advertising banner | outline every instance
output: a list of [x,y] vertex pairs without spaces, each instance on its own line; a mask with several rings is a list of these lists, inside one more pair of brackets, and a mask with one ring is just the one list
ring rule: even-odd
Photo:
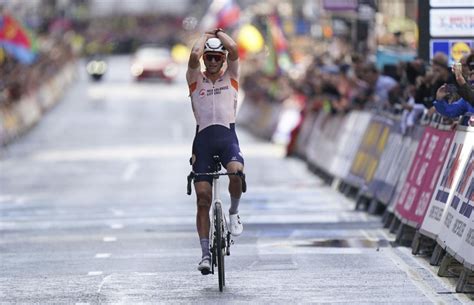
[[354,159],[349,173],[346,179],[347,182],[357,187],[367,186],[373,179],[379,163],[380,158],[385,148],[390,133],[391,125],[394,123],[390,120],[381,116],[374,116],[365,132],[362,140]]
[[391,197],[387,209],[391,212],[393,212],[400,196],[402,187],[404,185],[417,150],[419,142],[423,136],[426,126],[416,125],[409,130],[405,140],[409,140],[409,144],[407,149],[402,151],[399,166],[401,169],[400,174],[397,180],[396,186],[394,192]]
[[[472,263],[474,260],[474,249],[472,246],[472,232],[474,219],[474,215],[473,211],[474,205],[472,201],[474,198],[474,152],[473,148],[474,140],[474,132],[469,132],[465,140],[464,147],[470,150],[468,160],[461,172],[461,177],[453,191],[454,194],[446,209],[444,220],[441,225],[440,233],[437,239],[438,243],[445,246],[447,251],[457,259],[461,264],[465,260]],[[470,245],[471,251],[460,254],[461,245],[466,243]]]
[[430,37],[472,37],[474,30],[474,22],[472,22],[474,15],[474,8],[465,8],[461,9],[430,9]]
[[360,146],[363,136],[371,120],[372,116],[371,112],[361,111],[353,111],[348,114],[343,132],[344,138],[341,139],[337,155],[337,159],[333,162],[331,172],[333,172],[335,176],[342,179],[348,175],[352,163],[359,146]]
[[[392,125],[393,123],[385,149],[380,159],[380,162],[375,174],[373,181],[368,186],[369,191],[368,192],[372,194],[380,201],[385,204],[387,204],[398,177],[396,175],[400,171],[395,169],[400,169],[398,164],[400,152],[403,147],[403,137],[401,132],[400,121],[399,119],[394,119]],[[382,201],[380,197],[384,197]],[[391,171],[392,167],[394,170]]]
[[443,53],[447,56],[449,60],[448,64],[451,65],[456,62],[459,62],[462,57],[470,53],[471,48],[474,47],[474,41],[471,37],[471,39],[430,39],[430,58],[433,58],[434,54],[439,52]]
[[438,179],[454,134],[452,130],[442,130],[427,126],[418,147],[405,182],[401,190],[395,210],[397,215],[403,222],[408,224],[413,227],[417,228],[422,222],[433,193],[435,185]]
[[443,167],[435,188],[426,214],[420,228],[420,233],[433,239],[436,239],[441,229],[442,223],[446,221],[447,211],[447,206],[453,198],[455,189],[459,182],[463,173],[464,167],[470,154],[471,150],[470,144],[472,135],[467,132],[465,127],[460,126],[456,131],[454,138],[448,151],[448,155],[445,160]]
[[305,117],[301,127],[301,129],[298,135],[296,147],[296,152],[301,156],[307,157],[306,156],[306,148],[308,144],[309,138],[314,127],[314,124],[318,113],[314,112],[308,112]]
[[320,111],[315,119],[314,124],[308,139],[305,156],[306,155],[308,163],[312,165],[317,165],[318,154],[320,154],[319,149],[321,136],[323,126],[329,115],[326,111]]
[[329,171],[331,165],[336,158],[337,148],[340,142],[342,129],[340,127],[344,125],[345,117],[344,115],[340,115],[328,114],[326,118],[322,122],[319,137],[316,141],[317,153],[315,160],[317,166],[322,169],[326,172],[331,174]]

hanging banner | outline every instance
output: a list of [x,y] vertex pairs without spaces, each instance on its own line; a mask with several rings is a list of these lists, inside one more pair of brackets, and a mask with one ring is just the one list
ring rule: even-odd
[[[473,211],[474,205],[472,201],[474,198],[474,152],[473,148],[474,140],[474,131],[468,133],[463,146],[470,151],[468,160],[462,171],[460,179],[455,189],[452,199],[446,209],[444,220],[441,226],[440,232],[437,241],[440,245],[445,246],[447,251],[461,263],[465,260],[472,264],[474,261],[474,251],[472,237],[472,232],[474,221],[474,215]],[[469,252],[460,253],[461,246],[466,243],[472,248]]]
[[365,132],[362,140],[354,159],[349,173],[345,180],[350,184],[359,187],[364,187],[370,183],[373,179],[378,166],[380,158],[385,148],[390,132],[392,121],[382,116],[374,116]]
[[423,136],[418,146],[417,151],[406,180],[402,188],[396,207],[396,214],[403,222],[415,228],[419,227],[422,222],[439,176],[454,134],[452,130],[441,130],[427,125]]
[[401,168],[400,174],[397,180],[395,189],[390,199],[389,204],[387,208],[390,212],[394,212],[394,210],[400,196],[402,188],[406,180],[411,166],[415,157],[419,142],[423,136],[426,126],[416,125],[409,130],[407,137],[409,144],[407,150],[402,150],[400,162],[398,166]]
[[425,217],[420,228],[420,233],[433,239],[436,239],[440,232],[442,224],[447,216],[447,206],[453,198],[455,189],[461,179],[465,165],[471,151],[470,143],[472,142],[471,138],[474,134],[472,135],[466,131],[466,127],[462,126],[458,126],[447,157],[435,188]]

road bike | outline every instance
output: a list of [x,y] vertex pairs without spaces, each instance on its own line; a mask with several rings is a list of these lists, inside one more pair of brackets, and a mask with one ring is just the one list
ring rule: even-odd
[[194,178],[198,176],[213,176],[213,184],[212,201],[210,211],[210,230],[209,235],[211,259],[211,268],[210,273],[214,274],[215,267],[217,266],[219,286],[219,290],[222,292],[225,285],[225,272],[224,257],[230,255],[230,245],[234,243],[229,232],[227,219],[222,210],[222,202],[219,196],[219,176],[229,176],[233,175],[238,176],[242,179],[242,191],[245,192],[246,190],[245,174],[243,172],[229,173],[224,173],[220,172],[221,168],[221,164],[218,156],[213,156],[214,166],[211,173],[197,173],[191,172],[187,178],[187,194],[191,195],[192,191],[191,184]]

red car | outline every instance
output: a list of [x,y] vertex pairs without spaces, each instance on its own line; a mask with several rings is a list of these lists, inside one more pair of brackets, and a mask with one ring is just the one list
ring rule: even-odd
[[145,79],[159,79],[171,82],[175,79],[178,74],[178,65],[172,58],[169,50],[165,48],[153,46],[141,46],[134,54],[132,58],[131,71],[132,76],[138,81]]

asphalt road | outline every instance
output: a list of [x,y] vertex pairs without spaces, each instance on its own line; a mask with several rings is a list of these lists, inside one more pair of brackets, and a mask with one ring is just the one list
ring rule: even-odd
[[[283,148],[261,141],[239,128],[238,133],[246,163],[248,191],[243,197],[240,209],[245,232],[236,239],[226,263],[227,277],[225,291],[220,294],[216,275],[203,276],[196,270],[200,257],[200,248],[195,226],[195,198],[186,195],[186,177],[190,169],[188,162],[195,128],[183,69],[179,80],[172,84],[152,82],[134,83],[128,73],[129,57],[110,58],[110,69],[102,83],[92,83],[85,77],[83,63],[78,66],[78,76],[61,101],[33,130],[0,152],[0,304],[205,304],[242,303],[265,304],[312,303],[378,304],[470,304],[467,295],[457,294],[449,281],[437,277],[425,258],[413,257],[408,248],[390,246],[394,237],[381,227],[380,218],[354,211],[354,203],[324,184],[308,170],[302,161],[283,158]],[[221,193],[227,206],[226,184]]]

